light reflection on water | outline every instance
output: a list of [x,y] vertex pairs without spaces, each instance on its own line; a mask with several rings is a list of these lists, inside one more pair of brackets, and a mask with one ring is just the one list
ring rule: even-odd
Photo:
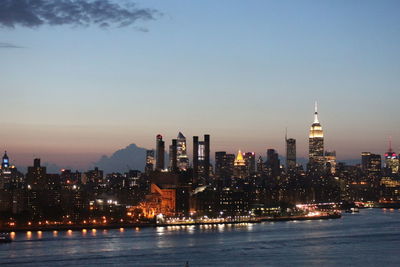
[[359,214],[345,214],[342,219],[333,220],[282,222],[253,224],[249,223],[237,224],[174,226],[151,228],[123,228],[104,231],[93,229],[77,231],[42,232],[21,232],[13,233],[14,242],[0,245],[0,263],[18,264],[24,263],[30,266],[65,266],[74,264],[83,266],[103,264],[163,266],[184,266],[185,261],[190,261],[190,266],[195,265],[211,266],[276,265],[290,266],[297,265],[383,265],[387,266],[399,261],[398,247],[400,246],[400,213],[372,209],[370,210],[361,210]]
[[11,232],[10,235],[10,237],[13,241],[15,239],[16,233],[15,232]]
[[72,230],[68,230],[67,233],[67,235],[71,237],[73,235],[73,231]]

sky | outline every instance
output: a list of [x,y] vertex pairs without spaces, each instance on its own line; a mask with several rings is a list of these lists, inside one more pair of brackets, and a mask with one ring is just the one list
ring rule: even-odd
[[[103,155],[108,155],[132,143],[148,148],[154,148],[156,134],[161,133],[168,145],[180,130],[190,139],[194,135],[210,134],[212,151],[252,151],[264,155],[268,148],[276,148],[280,154],[284,154],[285,127],[289,137],[297,138],[297,153],[299,157],[308,157],[308,131],[313,120],[314,102],[318,101],[320,121],[325,133],[325,149],[336,150],[339,160],[359,158],[362,151],[369,151],[383,154],[387,149],[390,136],[396,152],[400,152],[400,121],[399,117],[400,73],[400,1],[377,1],[359,0],[315,1],[220,0],[186,1],[171,0],[109,1],[124,6],[128,3],[136,3],[135,9],[143,12],[134,13],[126,23],[126,17],[112,17],[87,11],[94,19],[83,25],[74,22],[75,16],[66,17],[64,21],[53,21],[50,16],[40,25],[16,16],[0,3],[0,149],[7,150],[15,165],[31,164],[34,157],[41,157],[42,161],[82,168],[86,167]],[[18,0],[26,3],[34,0]]]

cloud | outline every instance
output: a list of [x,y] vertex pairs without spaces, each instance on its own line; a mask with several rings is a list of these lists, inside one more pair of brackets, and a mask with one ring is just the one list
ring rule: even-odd
[[24,48],[20,46],[19,46],[9,43],[4,43],[0,42],[0,49],[3,48]]
[[111,0],[0,0],[0,27],[13,28],[20,26],[32,28],[39,27],[45,25],[59,25],[86,26],[95,25],[102,28],[114,26],[119,27],[124,27],[132,25],[137,21],[154,20],[156,15],[161,13],[153,9],[143,8],[138,7],[133,3],[129,3],[122,5]]
[[110,157],[106,156],[102,156],[94,165],[105,171],[105,173],[119,172],[122,173],[127,171],[130,169],[144,170],[143,169],[145,165],[146,149],[141,147],[139,147],[135,144],[130,144],[130,145],[122,149],[115,151]]

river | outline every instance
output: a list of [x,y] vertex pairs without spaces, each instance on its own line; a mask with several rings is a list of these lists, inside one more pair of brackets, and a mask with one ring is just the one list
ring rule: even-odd
[[130,228],[107,230],[91,230],[48,232],[18,232],[13,234],[14,242],[0,245],[0,265],[53,266],[93,266],[98,265],[131,266],[185,266],[186,261],[191,266],[291,266],[295,265],[322,266],[398,266],[400,262],[400,210],[364,209],[355,214],[344,214],[341,219],[310,221],[272,222],[231,225],[176,226],[151,228]]

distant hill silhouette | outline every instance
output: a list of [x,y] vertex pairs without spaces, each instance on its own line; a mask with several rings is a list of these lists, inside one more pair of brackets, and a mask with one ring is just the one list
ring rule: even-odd
[[126,147],[115,152],[109,157],[104,154],[98,161],[93,164],[93,168],[95,166],[104,171],[105,174],[114,172],[118,172],[122,173],[126,172],[131,169],[132,170],[139,170],[143,171],[145,164],[146,148],[139,147],[135,144],[131,144]]

